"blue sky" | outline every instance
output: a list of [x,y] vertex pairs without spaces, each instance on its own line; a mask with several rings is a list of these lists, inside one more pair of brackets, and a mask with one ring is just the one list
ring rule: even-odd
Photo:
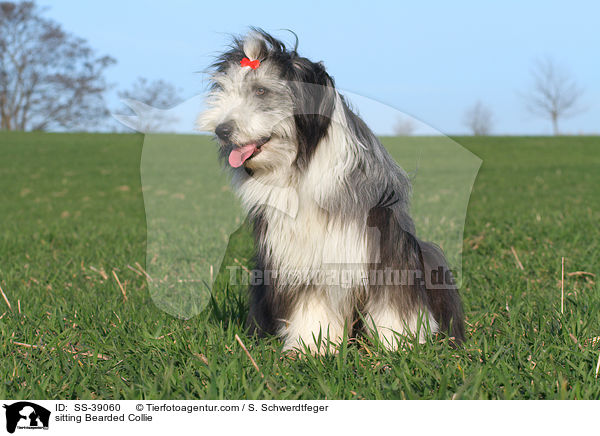
[[[49,7],[46,15],[62,23],[65,29],[87,39],[98,52],[116,57],[118,63],[108,71],[108,79],[120,88],[128,87],[138,76],[168,80],[181,88],[186,99],[198,95],[205,89],[205,77],[199,73],[226,44],[231,33],[242,33],[250,25],[258,26],[290,41],[286,28],[294,30],[300,38],[299,52],[314,60],[323,60],[339,88],[384,104],[416,118],[446,135],[467,132],[462,123],[464,110],[479,99],[493,110],[495,134],[551,134],[550,122],[529,115],[519,93],[528,89],[534,59],[549,56],[565,67],[585,90],[583,101],[586,111],[562,123],[561,130],[567,133],[600,133],[600,1],[517,1],[489,2],[482,1],[396,2],[321,2],[304,0],[300,2],[222,1],[151,1],[131,0],[92,2],[56,0],[38,2]],[[356,105],[378,133],[390,133],[394,118],[379,105]],[[118,107],[116,91],[112,91],[109,100],[112,108]]]

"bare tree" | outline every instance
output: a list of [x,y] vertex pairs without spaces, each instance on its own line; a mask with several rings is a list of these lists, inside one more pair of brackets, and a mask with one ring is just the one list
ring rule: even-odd
[[405,117],[399,117],[394,125],[394,133],[398,136],[411,136],[414,132],[416,130],[416,126],[414,122],[411,118]]
[[465,111],[463,119],[463,124],[470,129],[473,135],[480,136],[488,135],[491,133],[493,122],[493,113],[487,106],[480,101],[477,101],[474,105],[470,107]]
[[527,109],[534,115],[551,120],[554,135],[559,135],[559,120],[570,117],[580,112],[582,109],[579,104],[583,91],[569,74],[553,60],[549,58],[545,58],[536,62],[533,71],[533,83],[531,92],[525,95],[527,103]]
[[103,76],[104,70],[116,61],[108,56],[96,57],[86,41],[65,32],[59,24],[42,16],[43,11],[38,8],[33,1],[17,2],[0,2],[0,130],[44,130],[52,128],[84,128],[95,124],[108,114],[103,98],[107,85]]
[[[136,130],[144,132],[159,131],[166,128],[168,131],[168,124],[176,122],[177,118],[170,114],[167,110],[178,104],[183,100],[178,89],[172,84],[163,80],[148,81],[148,79],[140,77],[134,82],[129,90],[119,92],[118,95],[132,110],[138,114],[137,121],[135,125]],[[123,119],[122,115],[117,119]]]

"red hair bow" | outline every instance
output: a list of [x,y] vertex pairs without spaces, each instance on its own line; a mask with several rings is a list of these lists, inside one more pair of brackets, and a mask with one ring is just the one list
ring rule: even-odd
[[245,67],[247,66],[255,70],[259,67],[260,63],[260,62],[258,59],[254,60],[251,61],[250,59],[245,57],[241,61],[241,67]]

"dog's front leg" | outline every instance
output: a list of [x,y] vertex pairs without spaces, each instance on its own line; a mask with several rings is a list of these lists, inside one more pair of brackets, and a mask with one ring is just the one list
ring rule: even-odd
[[345,324],[348,324],[350,318],[348,314],[338,308],[333,309],[326,294],[308,290],[306,294],[297,296],[294,304],[290,311],[290,316],[283,322],[279,334],[284,340],[283,352],[297,349],[304,351],[306,346],[312,354],[324,354],[328,352],[335,352],[337,347],[342,341],[345,329]]
[[374,336],[378,337],[380,343],[389,350],[397,350],[402,347],[404,341],[412,336],[417,336],[419,343],[424,343],[428,334],[437,332],[438,328],[437,323],[428,309],[422,309],[402,310],[395,306],[394,302],[385,299],[381,299],[376,301],[370,301],[367,305],[365,317],[366,325],[368,332]]

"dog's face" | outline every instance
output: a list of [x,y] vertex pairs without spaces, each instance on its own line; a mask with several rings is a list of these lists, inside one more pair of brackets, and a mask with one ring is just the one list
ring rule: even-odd
[[293,97],[286,83],[279,80],[280,74],[276,65],[264,60],[256,70],[241,66],[239,60],[228,64],[225,71],[216,73],[213,77],[213,90],[208,100],[209,108],[202,116],[203,127],[214,132],[221,146],[221,152],[232,167],[245,166],[252,169],[272,169],[282,166],[290,166],[296,157],[296,148],[292,139],[295,134],[293,119],[294,112]]
[[[272,171],[302,164],[309,158],[320,139],[326,134],[334,104],[333,82],[321,65],[299,57],[295,51],[288,51],[281,42],[261,31],[253,31],[242,40],[235,40],[233,48],[221,56],[214,66],[214,72],[211,78],[212,86],[207,102],[208,108],[199,118],[200,129],[214,132],[219,143],[222,156],[232,168],[248,168],[254,171]],[[242,65],[243,58],[259,62],[256,68]]]

